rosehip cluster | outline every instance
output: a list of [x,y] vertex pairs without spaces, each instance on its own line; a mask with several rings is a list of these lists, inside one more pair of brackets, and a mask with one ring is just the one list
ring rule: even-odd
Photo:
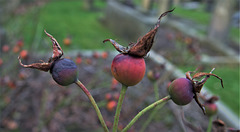
[[[204,108],[200,101],[199,101],[197,93],[201,93],[200,92],[203,86],[207,80],[210,76],[214,76],[221,80],[221,84],[223,88],[223,83],[222,79],[218,76],[214,74],[212,74],[212,71],[215,69],[211,69],[213,70],[209,73],[205,73],[201,72],[194,74],[192,78],[191,78],[190,74],[193,72],[190,72],[190,71],[186,73],[186,78],[179,78],[173,81],[168,88],[168,91],[172,101],[178,105],[185,105],[191,102],[192,99],[194,98],[197,103],[202,110],[204,114],[206,113]],[[200,78],[204,76],[207,76],[200,81],[195,81],[194,79]]]

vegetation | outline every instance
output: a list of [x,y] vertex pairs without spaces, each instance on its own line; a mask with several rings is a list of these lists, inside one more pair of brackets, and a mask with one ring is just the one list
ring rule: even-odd
[[100,1],[96,1],[96,11],[88,11],[83,8],[83,1],[74,0],[70,2],[62,0],[60,1],[51,1],[41,8],[33,8],[27,13],[23,15],[18,16],[12,20],[7,24],[8,31],[12,34],[21,34],[21,38],[23,38],[26,45],[30,48],[32,44],[39,45],[35,43],[38,37],[44,37],[43,30],[44,28],[54,36],[58,40],[60,44],[62,40],[67,37],[70,36],[72,40],[72,44],[69,48],[63,47],[65,49],[109,49],[113,47],[109,45],[102,46],[102,41],[107,38],[116,38],[109,30],[105,29],[103,25],[99,22],[99,18],[103,15],[99,10],[103,10],[104,6],[105,6],[105,2]]

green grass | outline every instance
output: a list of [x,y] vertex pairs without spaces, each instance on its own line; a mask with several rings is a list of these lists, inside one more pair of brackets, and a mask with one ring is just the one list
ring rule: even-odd
[[179,6],[177,6],[174,11],[174,15],[184,18],[191,20],[197,23],[198,24],[208,25],[210,22],[211,14],[206,12],[201,8],[200,8],[196,10],[188,10],[183,8]]
[[[239,70],[239,66],[219,66],[212,72],[217,75],[223,79],[224,88],[221,87],[221,85],[220,80],[214,77],[212,77],[209,79],[207,81],[204,86],[206,86],[208,89],[210,91],[216,95],[220,97],[220,99],[224,104],[228,106],[240,117],[239,108],[240,104],[239,99],[239,86],[240,88],[239,79],[239,74],[240,76]],[[195,69],[195,67],[182,67],[183,71],[185,72],[190,71],[194,71]],[[201,72],[207,72],[211,71],[211,66],[204,71]]]
[[[62,46],[62,48],[67,49],[110,49],[113,47],[109,44],[103,45],[102,40],[109,38],[117,39],[114,35],[99,22],[99,18],[103,15],[103,8],[105,7],[106,3],[100,1],[96,1],[95,6],[99,9],[95,11],[88,11],[83,8],[83,1],[75,0],[70,1],[64,0],[60,0],[58,1],[51,1],[44,6],[45,7],[31,9],[28,13],[14,18],[9,22],[7,26],[9,31],[16,34],[15,36],[21,36],[18,38],[23,38],[26,44],[31,47],[31,44],[35,45],[35,38],[42,37],[39,39],[48,38],[44,34],[43,29],[44,29],[55,37],[61,45],[64,38],[71,35],[72,40],[72,44],[70,47]],[[36,28],[41,29],[40,36],[35,36],[36,32],[40,32]],[[17,27],[15,29],[12,27]]]

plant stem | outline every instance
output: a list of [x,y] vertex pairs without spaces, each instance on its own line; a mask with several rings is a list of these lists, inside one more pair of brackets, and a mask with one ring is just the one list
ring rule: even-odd
[[105,132],[109,132],[109,129],[107,127],[105,122],[99,109],[98,106],[95,101],[91,94],[83,84],[77,79],[77,81],[75,82],[83,91],[87,96],[92,104],[96,112],[98,117]]
[[113,132],[117,132],[118,125],[120,114],[123,101],[128,87],[122,84],[122,87],[119,99],[118,101],[118,105],[117,106],[115,115],[114,120],[113,128]]
[[156,101],[159,100],[159,96],[158,83],[157,81],[154,81],[153,86],[154,84],[154,89],[155,99]]
[[[144,123],[142,126],[141,130],[140,131],[140,132],[144,132],[147,127],[151,122],[155,116],[157,114],[158,110],[162,108],[162,105],[163,107],[165,103],[161,103],[163,104],[157,106],[151,113],[148,118]],[[158,81],[154,81],[153,84],[154,91],[155,97],[155,101],[159,100],[159,94],[158,85]]]
[[158,105],[162,103],[167,102],[170,98],[169,94],[168,96],[165,97],[153,103],[147,107],[145,108],[136,115],[131,121],[122,131],[122,132],[126,132],[129,128],[130,129],[133,124],[145,113],[150,110],[154,108]]
[[141,132],[145,132],[145,130],[151,122],[152,121],[155,116],[156,118],[156,115],[160,109],[164,106],[166,102],[163,102],[163,103],[157,106],[149,116],[147,120],[146,120],[142,126],[141,130],[139,131]]
[[209,118],[209,122],[207,130],[207,132],[211,132],[212,126],[213,116],[210,116]]

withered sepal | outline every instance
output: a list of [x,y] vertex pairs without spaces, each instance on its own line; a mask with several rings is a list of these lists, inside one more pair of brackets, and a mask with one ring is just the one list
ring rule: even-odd
[[104,42],[109,41],[112,43],[116,50],[120,52],[120,53],[132,55],[132,56],[143,57],[147,55],[147,54],[150,50],[153,44],[155,36],[159,26],[160,26],[160,22],[161,18],[167,15],[168,13],[173,11],[174,9],[167,11],[160,15],[156,24],[155,27],[146,34],[136,43],[130,43],[128,47],[125,47],[119,44],[115,41],[111,39],[107,39],[102,42],[106,43]]
[[49,71],[51,67],[54,62],[62,57],[63,53],[63,51],[60,46],[56,39],[50,34],[45,31],[47,30],[44,30],[45,34],[49,37],[50,37],[50,38],[52,42],[53,53],[48,62],[45,62],[41,60],[43,62],[41,63],[35,63],[27,65],[22,64],[21,59],[19,56],[18,58],[20,65],[26,68],[31,68],[36,69],[47,72],[48,71]]
[[26,68],[31,68],[36,69],[47,72],[48,71],[49,71],[53,62],[53,61],[49,63],[47,63],[43,61],[41,62],[43,63],[35,63],[27,65],[22,64],[21,59],[19,56],[18,58],[20,65]]

